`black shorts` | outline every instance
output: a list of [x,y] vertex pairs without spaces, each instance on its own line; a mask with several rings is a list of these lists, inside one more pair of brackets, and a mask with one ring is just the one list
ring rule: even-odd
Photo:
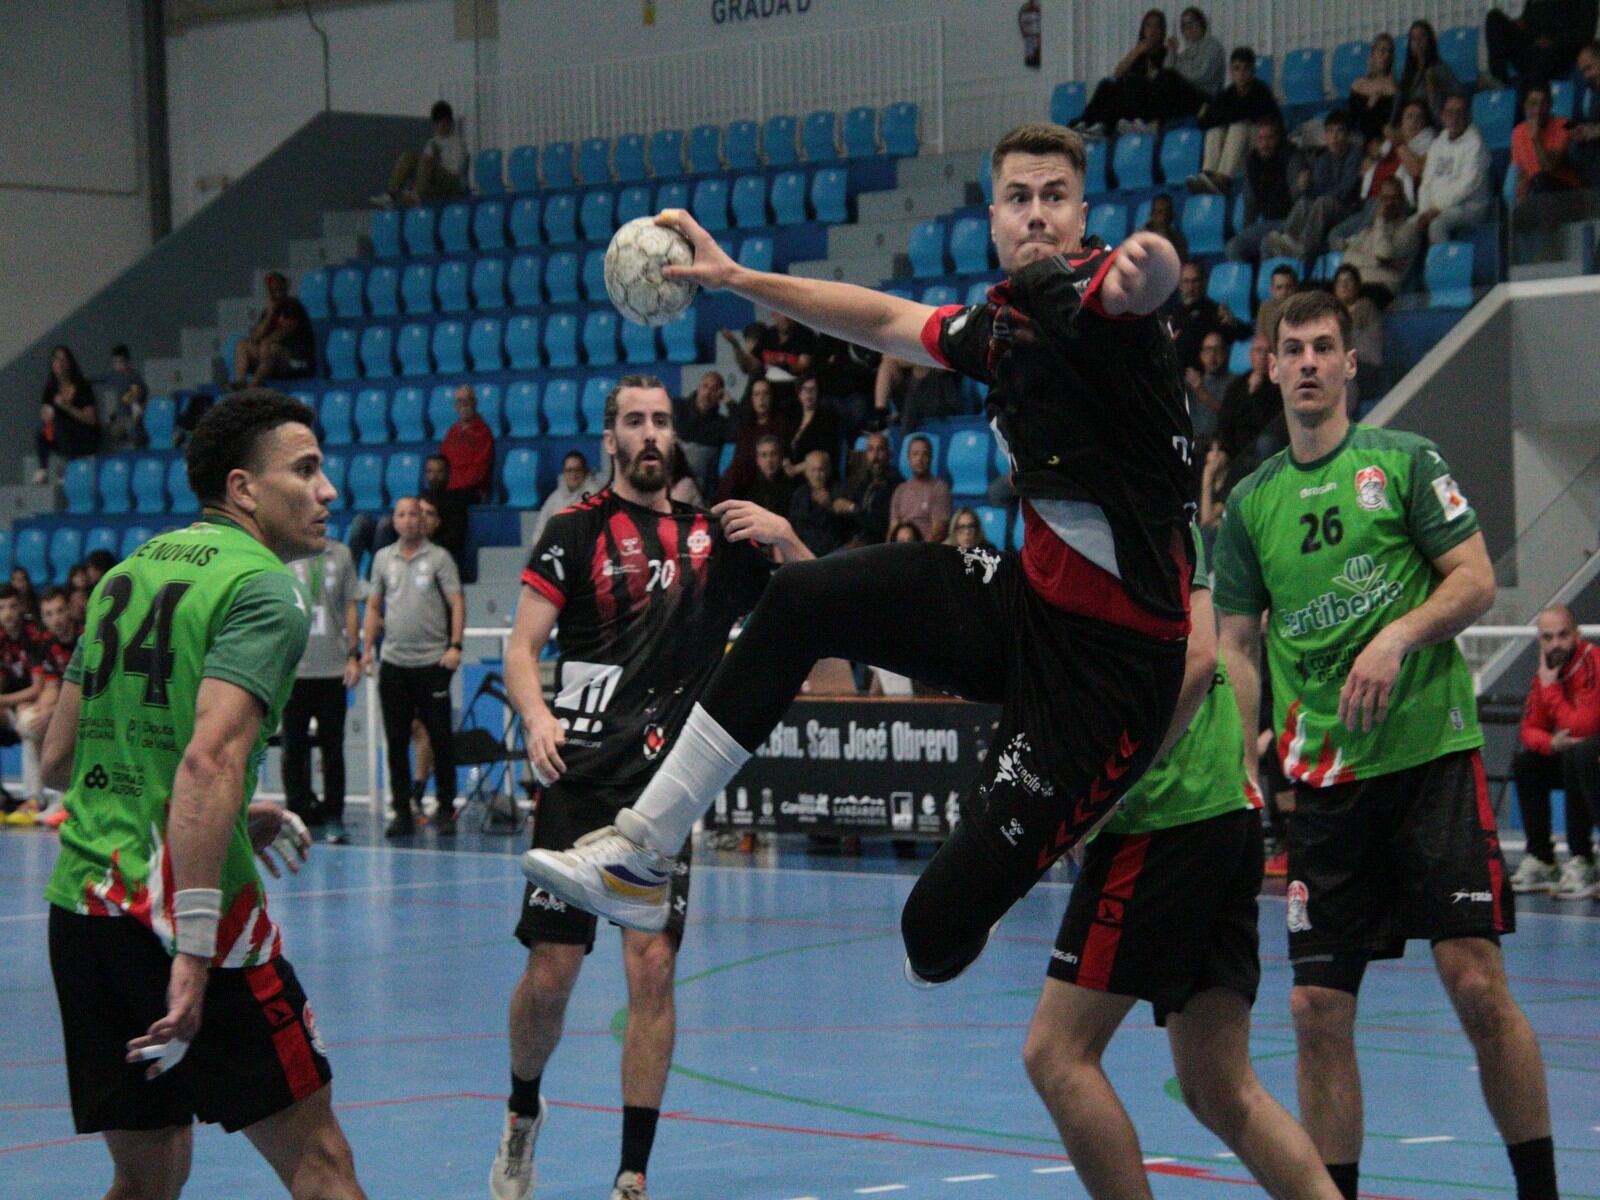
[[[560,851],[570,849],[581,836],[614,823],[618,812],[636,801],[640,788],[620,791],[588,784],[562,781],[540,791],[534,801],[532,848]],[[543,889],[529,884],[525,888],[521,914],[515,930],[515,937],[529,948],[536,942],[583,945],[587,954],[593,948],[598,922],[593,914],[577,909]],[[690,884],[691,838],[676,861],[669,890],[670,915],[663,931],[671,938],[675,949],[681,945],[687,914]]]
[[1481,757],[1477,750],[1452,752],[1418,766],[1364,780],[1322,788],[1296,787],[1296,809],[1287,822],[1289,942],[1297,983],[1319,983],[1318,970],[1334,960],[1400,958],[1409,939],[1440,941],[1473,935],[1494,939],[1515,929],[1515,909]]
[[1100,834],[1087,848],[1084,867],[1072,891],[1048,969],[1049,977],[1099,991],[1129,996],[1151,1002],[1158,1026],[1196,994],[1221,986],[1254,1003],[1260,979],[1257,897],[1262,880],[1263,858],[1260,813],[1243,809],[1150,834]]
[[167,1011],[166,994],[172,960],[151,932],[131,918],[90,917],[51,907],[49,930],[50,957],[62,1022],[74,1123],[79,1134],[115,1130],[151,1130],[188,1125],[197,1118],[233,1132],[276,1114],[328,1084],[332,1075],[311,1009],[290,964],[282,957],[252,968],[211,970],[205,994],[201,1030],[181,1063],[153,1081],[143,1079],[148,1063],[125,1063],[126,1042],[142,1035]]

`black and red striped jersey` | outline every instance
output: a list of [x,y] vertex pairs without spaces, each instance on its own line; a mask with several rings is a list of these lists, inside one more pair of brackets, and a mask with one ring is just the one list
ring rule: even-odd
[[17,692],[32,684],[35,670],[46,657],[46,643],[52,639],[34,622],[24,619],[15,635],[0,630],[0,692]]
[[621,499],[609,487],[550,518],[521,577],[524,583],[560,609],[557,631],[559,654],[553,710],[568,734],[561,751],[569,780],[625,788],[643,779],[673,740],[723,654],[733,622],[755,607],[774,566],[753,544],[727,542],[718,521],[703,509],[675,502],[669,515]]
[[70,661],[77,642],[76,635],[70,641],[64,642],[53,634],[45,633],[37,648],[38,656],[33,667],[33,673],[38,676],[55,680],[59,682],[64,679],[65,670]]

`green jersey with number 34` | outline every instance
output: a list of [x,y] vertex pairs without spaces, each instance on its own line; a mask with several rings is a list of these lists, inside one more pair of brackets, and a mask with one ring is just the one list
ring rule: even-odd
[[248,833],[246,811],[269,735],[276,729],[307,635],[309,620],[305,597],[287,567],[273,552],[234,523],[215,518],[151,539],[102,578],[88,604],[86,627],[65,677],[82,689],[66,822],[60,828],[61,852],[45,895],[51,903],[81,914],[130,917],[145,925],[175,954],[173,865],[166,846],[169,804],[180,761],[194,733],[197,696],[202,678],[217,678],[246,690],[262,705],[263,718],[245,773],[238,815],[221,867],[222,914],[214,966],[244,968],[279,954],[282,940],[269,916]]
[[1381,628],[1425,602],[1441,580],[1432,562],[1479,530],[1479,523],[1434,444],[1418,435],[1354,425],[1338,448],[1319,460],[1299,464],[1286,449],[1266,461],[1231,493],[1216,544],[1215,606],[1224,612],[1251,616],[1269,610],[1266,641],[1280,759],[1287,778],[1314,788],[1392,773],[1450,753],[1483,745],[1471,675],[1453,639],[1406,654],[1393,689],[1387,717],[1369,732],[1348,731],[1338,719],[1339,697],[1352,663]]

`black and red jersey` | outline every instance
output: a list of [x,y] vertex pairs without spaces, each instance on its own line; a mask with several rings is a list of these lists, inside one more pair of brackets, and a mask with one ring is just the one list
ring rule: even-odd
[[24,619],[15,635],[0,630],[0,692],[16,692],[30,686],[37,666],[47,658],[46,644],[50,639],[34,622]]
[[1103,308],[1098,292],[1116,253],[1092,238],[1080,251],[1029,264],[993,289],[982,305],[940,307],[922,333],[925,348],[936,361],[990,385],[987,408],[991,424],[1011,462],[1013,486],[1024,502],[1023,566],[1034,589],[1056,606],[1160,637],[1185,637],[1193,550],[1188,530],[1196,502],[1190,449],[1193,436],[1179,364],[1159,315],[1112,317]]
[[728,543],[717,520],[702,509],[675,502],[669,515],[621,499],[609,487],[550,518],[521,579],[560,609],[557,635],[560,652],[553,709],[568,735],[561,751],[569,780],[625,788],[647,774],[675,736],[724,652],[732,623],[756,605],[774,565],[750,543]]
[[69,663],[77,643],[77,636],[66,642],[49,633],[44,633],[38,647],[38,657],[33,666],[33,673],[42,678],[55,679],[58,683],[64,679],[66,667]]

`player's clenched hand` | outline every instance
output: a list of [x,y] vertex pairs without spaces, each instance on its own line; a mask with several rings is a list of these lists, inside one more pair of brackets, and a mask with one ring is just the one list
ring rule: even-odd
[[565,731],[558,720],[548,708],[541,707],[523,718],[527,756],[540,786],[548,786],[556,782],[566,769],[558,749],[565,741]]
[[1388,628],[1379,632],[1355,659],[1340,695],[1338,718],[1351,731],[1367,732],[1387,717],[1391,692],[1399,672],[1405,648]]
[[1103,278],[1098,293],[1102,307],[1110,315],[1151,313],[1166,301],[1177,284],[1179,268],[1178,257],[1170,242],[1158,234],[1139,230],[1120,244]]
[[664,267],[662,273],[665,279],[690,279],[709,290],[727,287],[736,268],[736,263],[687,211],[682,209],[665,209],[655,217],[656,223],[676,230],[690,240],[695,260],[687,266],[669,265]]
[[167,995],[168,1011],[150,1026],[146,1034],[128,1041],[125,1060],[131,1063],[145,1061],[152,1063],[145,1073],[145,1079],[153,1079],[175,1066],[181,1060],[200,1029],[204,996],[210,968],[206,960],[180,952],[172,960]]
[[280,878],[282,873],[273,856],[273,852],[291,874],[297,873],[308,855],[312,842],[309,830],[298,816],[282,806],[269,802],[253,802],[248,807],[247,826],[253,850],[274,878]]
[[721,520],[724,534],[730,542],[751,541],[766,545],[787,541],[792,535],[792,528],[783,517],[751,501],[730,500],[717,504],[710,511]]

